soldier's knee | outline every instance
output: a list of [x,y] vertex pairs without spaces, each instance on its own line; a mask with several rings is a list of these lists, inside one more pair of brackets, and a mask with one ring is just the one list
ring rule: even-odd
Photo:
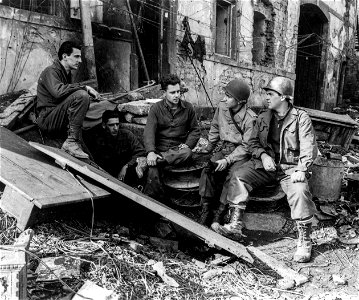
[[189,148],[184,148],[183,151],[183,156],[184,160],[186,160],[192,157],[192,150]]

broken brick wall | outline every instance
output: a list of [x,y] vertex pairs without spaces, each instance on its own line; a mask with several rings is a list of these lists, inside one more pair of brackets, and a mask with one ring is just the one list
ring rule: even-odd
[[[221,8],[224,4],[217,1],[187,1],[178,1],[177,28],[178,54],[172,66],[175,71],[186,83],[190,87],[186,98],[196,105],[210,105],[203,87],[195,70],[195,66],[214,106],[223,98],[222,88],[233,78],[242,77],[248,82],[253,92],[248,103],[252,106],[264,106],[264,93],[261,88],[266,85],[271,78],[278,75],[295,79],[295,47],[290,47],[296,40],[299,6],[294,1],[270,1],[266,0],[250,1],[233,1],[233,6],[228,9],[233,11],[231,16],[235,18],[235,35],[231,42],[232,51],[226,55],[216,52],[216,35],[218,31],[216,27],[216,10]],[[205,40],[206,54],[203,58],[203,62],[197,59],[190,59],[188,55],[184,55],[179,41],[183,41],[184,34],[183,19],[189,15],[190,35],[195,42],[199,35]]]
[[[331,1],[319,1],[310,0],[296,1],[276,0],[218,1],[189,0],[187,1],[177,1],[176,32],[177,54],[171,63],[171,70],[175,72],[185,81],[189,88],[187,99],[196,105],[210,105],[209,101],[201,81],[202,81],[214,106],[223,98],[222,88],[227,82],[236,77],[243,77],[249,84],[253,92],[248,103],[253,106],[262,106],[264,102],[264,94],[261,88],[274,76],[284,76],[295,80],[298,37],[298,28],[301,5],[307,3],[312,3],[318,6],[328,18],[327,31],[322,37],[323,48],[320,66],[321,72],[316,83],[320,91],[320,103],[321,109],[329,111],[336,105],[340,88],[341,69],[346,53],[352,49],[353,26],[356,15],[356,1],[351,0]],[[233,3],[229,9],[233,12],[227,16],[235,18],[235,35],[231,41],[231,51],[225,54],[216,53],[216,36],[219,32],[216,25],[217,10],[223,7],[227,8],[228,3]],[[202,61],[188,55],[183,49],[184,36],[189,33],[194,43],[200,36],[205,42],[205,54]],[[188,17],[189,31],[184,26],[183,20]],[[224,21],[231,22],[227,17]],[[201,80],[196,73],[196,68]],[[192,44],[188,43],[190,49]]]

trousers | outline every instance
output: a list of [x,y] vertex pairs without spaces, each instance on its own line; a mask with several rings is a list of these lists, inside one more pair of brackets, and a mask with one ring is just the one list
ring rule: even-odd
[[[161,168],[158,166],[149,166],[147,176],[147,181],[144,189],[144,193],[149,196],[154,198],[163,197],[164,195],[164,189],[163,185]],[[161,152],[161,155],[168,165],[172,165],[174,166],[182,164],[188,161],[192,157],[192,153],[191,149],[187,148],[180,149],[175,148],[167,150],[166,152]]]
[[241,209],[245,209],[248,202],[249,194],[253,189],[275,182],[280,184],[287,197],[287,200],[291,210],[291,217],[295,220],[300,220],[311,216],[316,213],[316,208],[311,195],[307,179],[303,182],[297,182],[295,183],[291,182],[291,176],[287,174],[278,166],[276,171],[270,172],[267,171],[263,168],[256,168],[253,159],[233,171],[230,185],[234,186],[230,189],[236,192],[228,196],[230,204],[239,205]]
[[47,107],[40,110],[37,122],[40,129],[45,131],[49,133],[58,133],[66,130],[68,126],[82,127],[83,122],[90,103],[90,98],[87,92],[83,90],[78,90],[70,95],[55,107]]

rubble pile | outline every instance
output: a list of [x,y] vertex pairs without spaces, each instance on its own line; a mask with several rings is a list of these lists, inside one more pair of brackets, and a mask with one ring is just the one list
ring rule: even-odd
[[277,279],[239,261],[217,254],[213,261],[202,262],[177,249],[163,248],[144,242],[144,237],[128,236],[130,231],[121,226],[115,227],[105,222],[96,223],[90,239],[91,229],[87,225],[78,221],[62,221],[39,225],[34,229],[35,233],[31,241],[29,250],[30,258],[28,265],[28,293],[30,299],[58,299],[85,296],[88,285],[93,292],[99,290],[108,294],[109,299],[226,299],[240,295],[245,299],[267,299],[274,295],[281,300],[281,291],[276,288]]

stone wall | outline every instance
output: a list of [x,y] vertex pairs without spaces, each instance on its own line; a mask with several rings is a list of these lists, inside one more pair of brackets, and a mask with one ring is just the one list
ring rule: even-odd
[[[210,105],[208,98],[201,82],[202,81],[214,106],[216,106],[223,96],[222,87],[230,80],[236,77],[244,77],[253,90],[249,103],[253,106],[263,106],[263,92],[261,88],[274,76],[285,76],[295,80],[298,31],[298,24],[300,12],[300,5],[304,3],[312,3],[319,6],[328,19],[328,31],[325,37],[322,65],[324,71],[321,92],[321,108],[330,111],[337,103],[340,74],[343,62],[346,58],[346,54],[353,46],[353,27],[355,23],[356,13],[355,9],[356,1],[347,0],[325,1],[304,0],[300,1],[274,0],[252,0],[234,1],[237,31],[235,38],[236,44],[235,55],[222,55],[215,53],[216,17],[216,1],[190,0],[186,1],[178,1],[176,25],[177,56],[170,67],[188,84],[189,90],[187,99],[196,105]],[[200,36],[205,40],[206,54],[203,58],[203,62],[197,59],[191,60],[179,47],[185,34],[183,20],[187,16],[190,27],[190,34],[194,42]],[[253,62],[253,48],[255,44],[253,38],[253,23],[255,11],[266,16],[266,39],[261,41],[266,44],[266,56],[259,64],[257,59]],[[200,76],[201,80],[198,77],[195,68]]]

